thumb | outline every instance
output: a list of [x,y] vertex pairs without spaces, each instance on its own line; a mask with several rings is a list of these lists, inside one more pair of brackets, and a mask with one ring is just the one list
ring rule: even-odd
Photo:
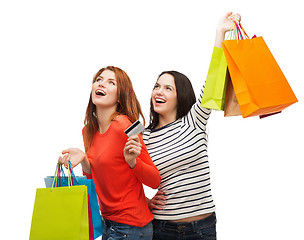
[[128,138],[130,139],[127,140],[133,140],[137,142],[140,142],[138,135],[134,135]]
[[232,15],[232,11],[228,12],[227,12],[225,16],[225,18],[227,18]]
[[70,152],[70,149],[66,149],[62,151],[62,154],[66,154]]

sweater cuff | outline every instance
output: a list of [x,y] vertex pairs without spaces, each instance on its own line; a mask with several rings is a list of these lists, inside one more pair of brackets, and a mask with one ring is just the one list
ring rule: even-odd
[[87,177],[87,179],[92,179],[92,174],[89,174],[83,171],[83,175]]
[[140,158],[138,158],[140,157],[136,158],[136,164],[134,168],[130,170],[132,170],[132,171],[135,175],[139,175],[142,174],[142,162]]

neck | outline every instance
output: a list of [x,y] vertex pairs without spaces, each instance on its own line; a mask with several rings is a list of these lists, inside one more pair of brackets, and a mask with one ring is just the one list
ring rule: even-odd
[[159,115],[159,122],[156,128],[160,128],[166,125],[175,121],[176,121],[176,118],[174,114],[172,114],[168,116]]
[[97,107],[96,112],[99,128],[99,132],[101,133],[105,133],[108,129],[111,123],[111,119],[110,119],[113,113],[115,113],[116,109],[116,106],[115,108],[111,108],[107,109],[101,108],[103,109],[98,108]]

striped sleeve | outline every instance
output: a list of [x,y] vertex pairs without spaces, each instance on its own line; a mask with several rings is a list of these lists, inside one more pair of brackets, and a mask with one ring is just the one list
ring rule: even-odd
[[186,124],[193,125],[197,126],[197,127],[203,131],[205,131],[208,120],[211,113],[211,109],[208,109],[201,106],[201,100],[203,95],[204,87],[203,87],[201,91],[200,95],[196,102],[192,107],[187,115],[183,119]]

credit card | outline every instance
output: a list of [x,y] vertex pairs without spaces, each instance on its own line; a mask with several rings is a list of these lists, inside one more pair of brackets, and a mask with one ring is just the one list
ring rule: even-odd
[[124,131],[128,137],[135,135],[137,135],[141,133],[142,131],[143,133],[144,127],[138,119],[137,121],[136,121],[129,127]]

